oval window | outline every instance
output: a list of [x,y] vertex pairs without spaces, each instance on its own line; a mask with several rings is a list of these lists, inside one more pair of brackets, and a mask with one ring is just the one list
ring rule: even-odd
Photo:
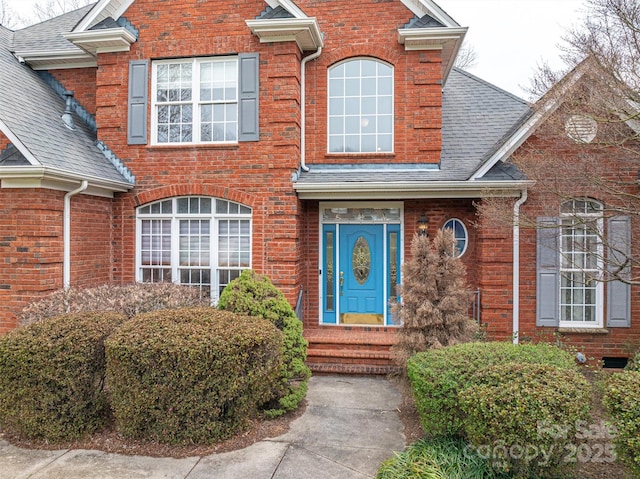
[[449,229],[453,232],[454,238],[456,242],[456,248],[455,255],[458,257],[462,256],[465,252],[467,247],[468,241],[468,236],[466,228],[464,224],[461,220],[453,218],[446,221],[442,228],[444,232],[444,230]]
[[353,273],[357,281],[360,285],[364,285],[369,277],[371,265],[371,253],[369,245],[366,239],[361,235],[355,242],[352,254],[352,263]]

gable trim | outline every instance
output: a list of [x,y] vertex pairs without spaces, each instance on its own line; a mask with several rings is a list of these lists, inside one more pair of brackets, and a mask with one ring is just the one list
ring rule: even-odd
[[14,146],[25,158],[31,165],[36,166],[42,165],[33,155],[29,150],[22,142],[0,118],[0,130]]
[[130,7],[134,0],[100,0],[75,27],[72,32],[84,32],[94,25],[107,18],[110,17],[116,20]]

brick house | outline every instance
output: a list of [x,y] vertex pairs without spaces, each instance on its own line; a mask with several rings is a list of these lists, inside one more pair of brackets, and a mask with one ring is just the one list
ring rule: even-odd
[[[640,340],[638,293],[623,285],[601,285],[587,309],[595,314],[560,318],[560,276],[555,255],[537,252],[549,239],[477,219],[477,206],[489,197],[501,197],[518,208],[536,209],[535,189],[508,160],[514,152],[544,144],[544,119],[525,102],[453,66],[466,31],[431,0],[361,1],[292,0],[203,1],[105,0],[16,32],[0,27],[0,333],[16,326],[16,314],[31,300],[61,287],[144,281],[173,281],[201,288],[214,302],[225,285],[247,267],[268,275],[300,313],[310,345],[309,362],[315,371],[384,372],[389,368],[388,350],[397,327],[387,305],[401,279],[401,266],[420,224],[432,235],[439,228],[452,227],[468,272],[469,289],[478,292],[481,320],[491,338],[531,337],[563,330],[577,346],[598,357],[625,357],[624,344]],[[615,224],[627,236],[632,229],[626,220]]]

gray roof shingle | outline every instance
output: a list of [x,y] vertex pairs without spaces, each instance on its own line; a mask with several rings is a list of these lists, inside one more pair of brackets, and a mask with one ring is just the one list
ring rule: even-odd
[[67,33],[72,31],[73,29],[95,4],[91,4],[81,8],[61,15],[37,24],[22,29],[15,32],[14,41],[11,50],[15,52],[30,51],[67,52],[73,53],[84,52],[81,49],[62,37],[62,33]]
[[9,50],[12,32],[0,27],[0,119],[41,165],[59,169],[67,172],[119,183],[128,183],[125,179],[96,146],[96,134],[73,112],[75,130],[70,130],[63,125],[61,118],[65,105],[63,99],[34,71],[26,65],[20,64]]

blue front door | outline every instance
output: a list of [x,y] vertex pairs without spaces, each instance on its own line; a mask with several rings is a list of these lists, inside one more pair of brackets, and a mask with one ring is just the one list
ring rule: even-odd
[[384,263],[384,225],[367,224],[367,225],[339,225],[338,293],[340,324],[384,324],[385,297],[384,292],[385,272]]

